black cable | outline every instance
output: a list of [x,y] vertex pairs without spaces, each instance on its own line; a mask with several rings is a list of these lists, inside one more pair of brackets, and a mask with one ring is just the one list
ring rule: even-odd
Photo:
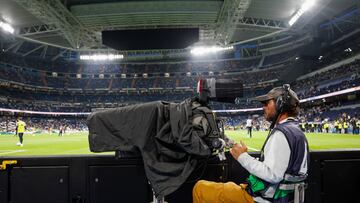
[[259,156],[262,156],[264,149],[265,146],[267,142],[270,137],[272,131],[276,123],[276,120],[277,122],[279,115],[282,113],[282,109],[284,108],[280,108],[276,113],[274,119],[273,119],[269,129],[269,132],[265,141],[262,147],[260,153],[262,154]]

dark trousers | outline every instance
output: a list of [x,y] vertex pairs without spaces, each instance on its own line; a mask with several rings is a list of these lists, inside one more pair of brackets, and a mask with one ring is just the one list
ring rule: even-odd
[[353,134],[359,134],[359,128],[353,128]]
[[22,145],[23,141],[23,133],[18,133],[20,142]]
[[250,139],[252,136],[252,127],[247,127],[248,131],[248,134],[250,134]]

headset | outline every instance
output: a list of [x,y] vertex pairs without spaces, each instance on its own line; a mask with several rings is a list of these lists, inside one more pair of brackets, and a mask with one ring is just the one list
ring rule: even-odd
[[289,84],[285,84],[281,87],[284,89],[284,93],[280,96],[276,98],[275,102],[276,108],[276,113],[270,127],[270,132],[274,127],[276,122],[280,114],[285,110],[289,110],[290,107],[291,109],[291,103],[290,105],[291,98],[290,100],[291,95],[290,90],[290,86]]
[[276,111],[279,112],[278,114],[282,113],[284,110],[290,107],[291,107],[290,100],[290,85],[288,84],[284,84],[282,88],[284,89],[284,91],[283,95],[276,98]]

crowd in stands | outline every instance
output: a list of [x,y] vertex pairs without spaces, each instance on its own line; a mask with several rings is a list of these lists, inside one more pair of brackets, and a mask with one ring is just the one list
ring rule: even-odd
[[[0,103],[0,107],[18,109],[24,109],[40,111],[64,111],[66,108],[73,112],[78,110],[87,112],[91,110],[95,103],[102,103],[121,104],[125,105],[159,100],[172,101],[178,102],[196,95],[195,90],[197,80],[191,77],[186,77],[182,79],[178,78],[161,78],[151,80],[154,85],[150,87],[156,88],[158,84],[165,84],[164,90],[155,92],[141,91],[141,88],[149,87],[147,83],[148,79],[142,78],[137,78],[134,83],[139,87],[135,92],[129,93],[125,92],[121,93],[116,92],[111,94],[109,93],[96,94],[92,93],[66,93],[62,92],[58,93],[40,92],[33,93],[26,90],[22,90],[3,88],[0,89],[1,96],[4,101]],[[351,64],[318,74],[308,78],[298,81],[293,87],[301,99],[358,86],[360,85],[360,61],[358,60]],[[232,109],[260,107],[257,103],[250,99],[258,95],[263,94],[272,86],[267,87],[251,88],[244,87],[244,98],[249,98],[240,100],[238,104],[225,104],[212,102],[211,105],[214,109]],[[192,82],[191,92],[177,91],[164,91],[172,86],[171,85],[181,87],[188,82]],[[244,72],[247,78],[261,76],[262,72],[255,74]],[[80,103],[80,105],[68,105],[64,106],[60,103]],[[44,103],[35,103],[31,101],[47,101]],[[113,86],[117,83],[114,79]],[[272,74],[278,74],[276,70]],[[266,75],[267,72],[262,73]],[[105,107],[100,105],[99,107]]]
[[[211,77],[220,78],[232,78],[241,80],[246,84],[255,84],[261,82],[270,81],[281,76],[291,64],[287,63],[282,67],[272,68],[271,64],[291,58],[296,52],[296,49],[288,52],[272,55],[264,58],[263,67],[257,67],[254,62],[259,63],[258,59],[227,60],[187,62],[143,64],[139,63],[129,64],[78,64],[67,62],[61,63],[57,62],[50,65],[40,59],[35,58],[18,56],[8,53],[0,53],[0,80],[14,82],[27,85],[43,87],[66,89],[107,89],[138,88],[169,88],[188,87],[195,88],[198,79]],[[304,95],[311,94],[324,84],[319,84],[319,81],[340,80],[359,76],[359,61],[325,72],[297,82],[296,88],[300,92],[311,89],[310,93],[304,91]],[[54,67],[62,66],[55,70]],[[165,78],[165,73],[169,74]],[[142,74],[147,73],[146,77]],[[355,50],[350,53],[354,54]]]
[[312,86],[310,89],[303,92],[299,92],[299,98],[302,99],[325,94],[342,90],[347,89],[352,87],[356,87],[360,85],[360,75],[356,77],[357,78],[342,81],[336,84],[331,85],[320,88],[319,86]]
[[351,63],[341,66],[340,67],[316,74],[313,76],[300,80],[298,80],[293,88],[298,94],[301,99],[310,97],[322,94],[324,94],[345,89],[352,87],[359,86],[360,84],[360,60],[357,60]]
[[139,103],[161,100],[173,102],[179,102],[187,98],[191,98],[197,94],[192,91],[182,92],[173,92],[175,91],[167,92],[166,91],[162,92],[153,93],[139,92],[141,91],[128,93],[125,92],[121,93],[117,92],[113,93],[104,93],[100,94],[90,93],[82,94],[84,93],[75,93],[71,94],[61,93],[53,92],[55,93],[37,92],[36,95],[23,90],[13,90],[11,91],[4,88],[0,90],[0,101],[1,107],[12,107],[17,108],[21,106],[39,105],[43,103],[45,107],[54,107],[58,104],[63,104],[64,107],[68,104],[76,104],[78,103],[82,105],[98,103],[116,103],[120,104]]
[[80,79],[76,74],[63,74],[44,72],[26,68],[18,67],[6,64],[0,62],[0,80],[18,83],[33,86],[66,89],[111,89],[134,88],[159,88],[196,87],[196,83],[199,78],[208,78],[212,77],[219,78],[232,78],[240,80],[247,84],[252,84],[272,80],[279,77],[287,69],[283,67],[264,69],[259,69],[240,72],[235,73],[231,73],[225,70],[214,72],[209,71],[205,72],[192,72],[189,74],[186,72],[178,72],[165,77],[164,73],[152,74],[148,74],[144,77],[144,73],[138,73],[128,74],[123,78],[121,74],[116,74],[104,75],[100,74],[94,75],[82,75]]
[[[269,81],[278,78],[287,69],[283,67],[260,70],[245,71],[234,74],[229,74],[225,71],[211,74],[209,72],[192,74],[188,75],[184,72],[180,74],[167,77],[163,75],[153,76],[145,77],[141,74],[126,78],[116,77],[106,77],[100,78],[94,75],[90,78],[79,78],[73,77],[69,74],[53,76],[43,72],[38,72],[31,69],[16,67],[6,64],[1,64],[0,75],[0,80],[15,82],[26,85],[65,89],[106,89],[110,90],[114,89],[133,88],[137,89],[146,88],[171,88],[186,87],[195,88],[199,78],[230,78],[242,81],[247,85],[256,84],[260,82]],[[352,83],[342,83],[345,81],[356,80],[360,74],[360,62],[358,61],[324,72],[315,75],[296,82],[294,89],[300,94],[302,98],[333,91],[335,89],[342,89],[356,84]],[[329,82],[336,87],[330,87]],[[246,95],[251,97],[255,95]]]
[[[45,92],[33,94],[25,91],[4,89],[0,90],[2,96],[8,96],[8,100],[0,101],[0,107],[6,108],[41,111],[78,112],[90,112],[94,107],[105,108],[108,106],[92,106],[83,104],[100,103],[112,103],[121,104],[113,107],[125,105],[159,100],[172,101],[181,101],[187,98],[195,96],[195,92],[142,93],[142,92],[104,95],[84,94],[74,95],[63,93],[55,93],[49,94]],[[359,60],[355,62],[299,81],[295,86],[301,99],[303,98],[340,90],[360,85],[359,73],[360,69]],[[327,106],[307,109],[299,118],[302,122],[302,127],[305,131],[312,132],[317,132],[358,133],[359,131],[357,127],[359,118],[355,115],[360,115],[359,109],[346,111],[342,110],[341,115],[348,115],[347,119],[333,115],[336,110],[331,110],[337,105],[325,105]],[[71,129],[85,129],[86,124],[82,121],[79,123],[68,123],[64,121],[55,120],[44,124],[41,119],[30,119],[28,121],[33,129],[49,130],[58,128],[63,123]],[[259,107],[258,102],[246,99],[236,104],[230,104],[210,102],[210,106],[214,109],[233,109]],[[226,119],[226,126],[229,128],[244,128],[244,119],[240,117],[230,117]],[[266,130],[269,125],[261,116],[256,119],[255,125],[255,129],[260,130]],[[146,88],[146,78],[139,78],[136,82],[140,88]],[[12,122],[1,119],[1,126],[8,126],[4,129],[8,129],[12,126]],[[174,84],[173,78],[167,78],[167,80],[161,80],[163,83]],[[71,103],[79,103],[79,105],[63,106],[64,101]],[[31,101],[51,101],[56,103],[52,104],[37,102],[35,103]],[[264,93],[265,88],[259,88],[259,91],[254,96]],[[246,97],[257,91],[253,91],[246,90]],[[177,78],[179,81],[174,83],[182,84],[183,79]],[[152,83],[160,83],[160,80],[153,79]],[[197,80],[189,80],[194,83]],[[250,72],[248,77],[251,77]]]

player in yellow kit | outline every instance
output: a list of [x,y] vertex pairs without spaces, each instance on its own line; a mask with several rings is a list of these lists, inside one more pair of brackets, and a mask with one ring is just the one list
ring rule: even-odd
[[23,136],[25,131],[26,125],[26,123],[19,118],[18,117],[16,124],[16,133],[19,137],[19,143],[18,141],[17,146],[21,146],[22,148],[23,144]]

